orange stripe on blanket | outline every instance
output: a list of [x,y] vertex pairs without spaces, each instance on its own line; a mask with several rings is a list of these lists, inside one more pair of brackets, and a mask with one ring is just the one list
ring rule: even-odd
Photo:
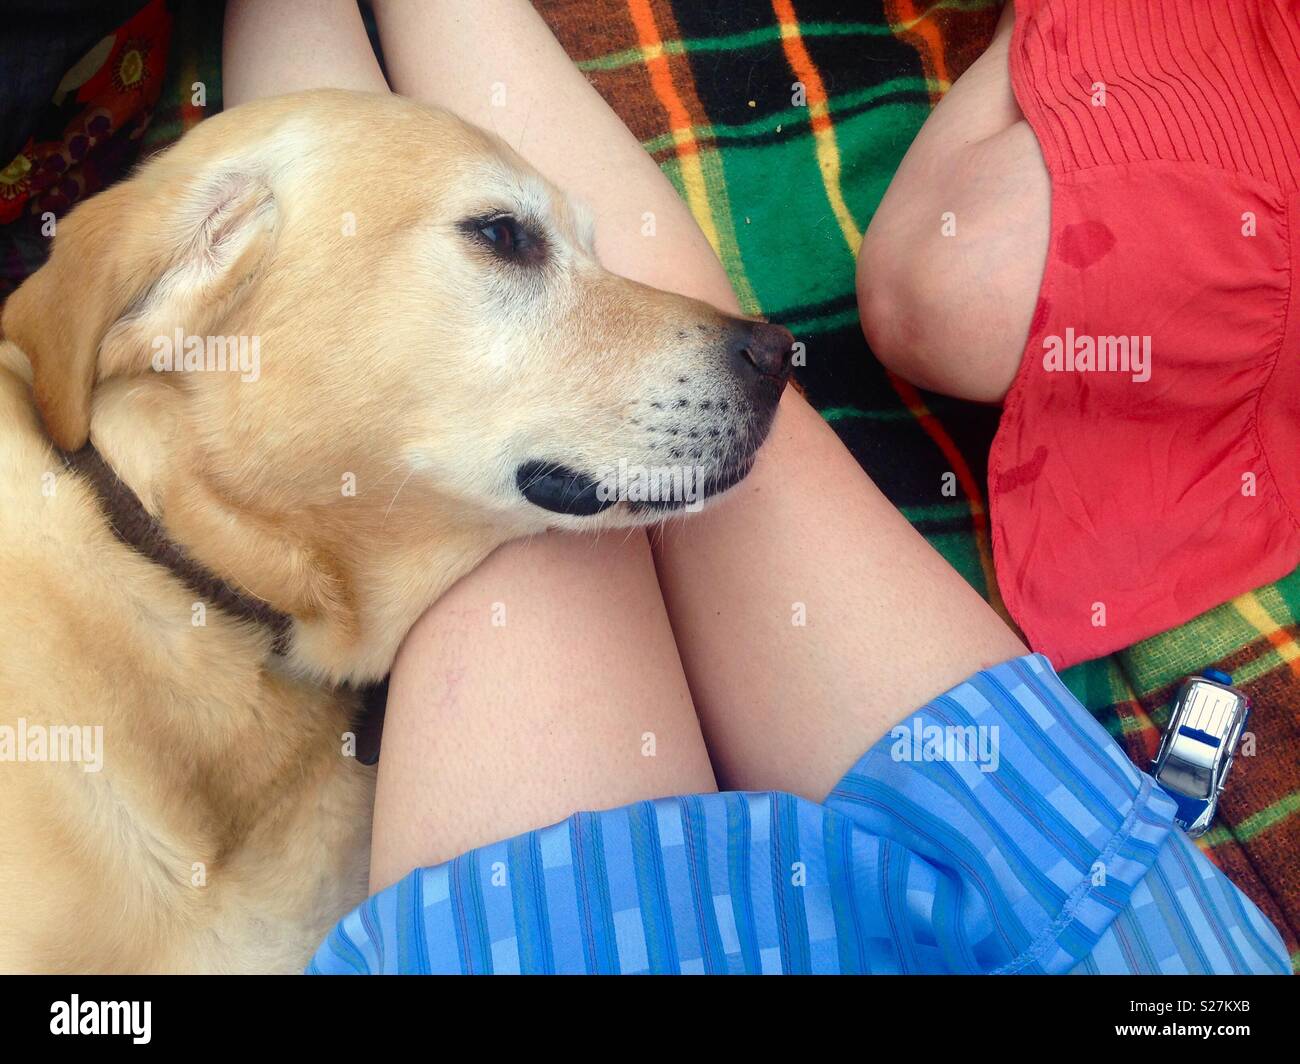
[[949,84],[948,73],[942,34],[930,10],[918,15],[914,2],[910,0],[894,0],[887,4],[886,17],[892,28],[897,26],[896,35],[907,41],[917,50],[924,73],[930,86],[931,106],[935,105]]
[[828,98],[820,73],[807,50],[791,0],[773,0],[773,8],[780,27],[782,43],[788,61],[797,78],[804,84],[810,113],[810,124],[814,133],[832,128],[828,110]]
[[669,61],[648,0],[628,0],[629,12],[638,37],[655,94],[667,113],[679,156],[698,152],[698,143],[694,137],[692,119],[673,82]]
[[1287,630],[1281,626],[1265,607],[1256,592],[1249,592],[1233,600],[1232,604],[1239,614],[1265,638],[1294,675],[1300,676],[1300,646]]
[[709,201],[706,182],[693,122],[688,109],[674,83],[668,55],[665,51],[649,0],[628,0],[628,10],[642,50],[653,91],[667,114],[677,156],[680,162],[681,176],[686,199],[693,216],[718,256],[722,256],[721,242]]
[[819,167],[829,202],[851,252],[855,257],[861,244],[862,235],[843,197],[840,157],[829,106],[829,99],[819,71],[808,51],[799,28],[799,22],[791,0],[772,0],[773,10],[779,24],[783,48],[789,65],[804,89]]

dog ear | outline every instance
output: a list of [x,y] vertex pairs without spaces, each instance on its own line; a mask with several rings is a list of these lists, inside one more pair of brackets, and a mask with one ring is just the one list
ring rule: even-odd
[[88,440],[91,393],[96,380],[147,368],[152,336],[169,335],[178,327],[197,335],[207,334],[227,309],[232,295],[265,258],[271,246],[276,214],[274,195],[263,177],[238,167],[211,168],[199,176],[166,166],[165,155],[136,175],[81,204],[59,223],[50,258],[5,302],[0,332],[25,352],[32,366],[34,397],[47,431],[60,449],[78,450]]

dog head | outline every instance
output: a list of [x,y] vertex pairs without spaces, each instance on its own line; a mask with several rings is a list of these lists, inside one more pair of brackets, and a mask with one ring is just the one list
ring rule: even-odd
[[31,360],[34,395],[50,437],[63,449],[78,449],[90,436],[176,539],[201,561],[296,618],[298,663],[338,680],[382,675],[413,616],[498,543],[552,526],[591,529],[648,523],[723,491],[745,475],[769,427],[789,370],[791,336],[778,326],[728,317],[708,305],[612,276],[595,261],[590,220],[498,139],[447,114],[394,96],[323,90],[248,104],[206,121],[132,177],[76,208],[59,226],[51,258],[5,305],[2,330]]

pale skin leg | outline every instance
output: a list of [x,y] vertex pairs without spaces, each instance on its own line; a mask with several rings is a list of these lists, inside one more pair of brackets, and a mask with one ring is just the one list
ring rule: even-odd
[[[647,580],[645,537],[636,534],[616,551],[608,535],[595,543],[550,537],[508,546],[439,601],[412,631],[394,668],[377,809],[372,887],[382,887],[413,868],[586,808],[713,787],[702,746],[685,739],[694,717],[670,643],[664,644],[665,600],[715,766],[728,787],[787,789],[819,800],[854,759],[895,721],[935,694],[987,664],[1024,652],[1020,642],[875,489],[834,435],[800,397],[790,392],[756,471],[729,499],[655,538],[659,587]],[[721,267],[668,182],[569,61],[527,3],[492,0],[480,4],[379,4],[377,12],[393,88],[493,128],[548,176],[596,212],[599,256],[616,272],[737,310]],[[623,752],[647,732],[657,732],[658,756],[628,761]],[[496,600],[507,604],[506,629],[473,628]],[[594,692],[587,669],[555,667],[558,660],[601,669],[615,661]],[[641,237],[641,216],[655,211],[657,237]],[[506,106],[492,107],[493,82],[506,86]],[[807,607],[807,627],[791,624],[796,602]]]
[[1006,3],[993,42],[944,97],[912,143],[866,233],[858,262],[858,300],[864,330],[874,352],[887,367],[920,387],[967,399],[1001,402],[1018,369],[1045,267],[1050,226],[1050,180],[1038,143],[1013,94],[1008,63],[1014,20],[1013,3]]
[[[934,552],[877,490],[823,420],[792,390],[754,472],[731,496],[701,515],[674,522],[653,539],[661,586],[720,784],[731,788],[787,790],[820,800],[859,754],[900,717],[980,668],[1023,652],[1023,647],[975,592]],[[712,302],[732,314],[739,310],[724,271],[667,180],[572,64],[529,4],[520,0],[432,4],[379,0],[379,29],[395,90],[445,107],[496,131],[571,195],[591,205],[597,214],[597,251],[610,270]],[[431,62],[424,41],[437,40],[449,56],[474,56],[473,63]],[[655,212],[657,236],[643,237],[640,222],[645,211]],[[807,627],[792,624],[799,602],[806,606]],[[504,89],[504,106],[493,106],[493,88]]]
[[223,95],[226,108],[257,98],[322,87],[384,92],[389,90],[370,45],[357,5],[349,0],[275,0],[264,4],[241,0],[227,5],[223,37]]

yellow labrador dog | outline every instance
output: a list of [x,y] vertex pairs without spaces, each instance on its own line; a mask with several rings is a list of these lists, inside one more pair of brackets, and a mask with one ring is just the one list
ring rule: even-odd
[[789,372],[790,333],[607,274],[595,260],[588,219],[499,140],[446,114],[396,97],[323,90],[249,104],[208,120],[132,177],[81,205],[60,223],[51,258],[5,304],[0,365],[0,971],[298,971],[338,917],[365,896],[372,776],[352,752],[359,685],[385,675],[404,634],[421,612],[500,543],[549,528],[592,529],[647,524],[723,490],[747,474]]

